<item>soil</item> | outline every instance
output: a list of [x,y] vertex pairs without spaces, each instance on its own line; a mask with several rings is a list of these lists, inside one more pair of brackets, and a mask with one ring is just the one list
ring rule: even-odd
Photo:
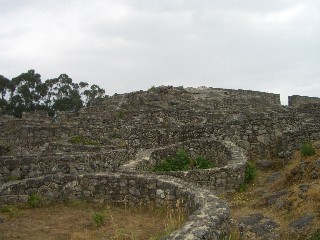
[[[54,240],[85,240],[108,239],[113,240],[142,239],[157,239],[175,229],[180,227],[184,218],[183,214],[177,213],[172,210],[163,208],[127,208],[116,206],[85,204],[63,204],[61,203],[48,206],[37,207],[37,208],[10,206],[4,210],[0,214],[1,219],[4,220],[0,224],[0,240],[12,240],[20,239],[27,240]],[[98,213],[104,216],[104,221],[102,226],[98,227],[93,219],[94,213]]]
[[[320,230],[320,149],[317,149],[315,155],[311,156],[302,156],[297,150],[289,160],[280,159],[256,160],[256,166],[258,167],[255,180],[249,185],[247,190],[229,195],[221,196],[228,201],[234,223],[233,231],[231,239],[256,239],[303,240],[310,239]],[[268,161],[272,164],[264,164]]]

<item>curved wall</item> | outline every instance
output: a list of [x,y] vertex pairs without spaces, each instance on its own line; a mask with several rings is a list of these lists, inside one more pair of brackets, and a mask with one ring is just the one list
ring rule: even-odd
[[174,208],[179,204],[186,212],[190,216],[182,228],[174,232],[169,236],[163,239],[219,239],[224,236],[228,232],[229,218],[229,210],[225,202],[220,200],[207,190],[201,189],[177,179],[166,176],[156,176],[108,173],[109,174],[89,174],[76,176],[74,175],[50,175],[43,177],[22,180],[5,184],[0,187],[0,205],[10,204],[27,200],[28,195],[37,194],[45,199],[53,200],[78,199],[84,199],[97,202],[112,202],[132,204],[146,204],[153,202],[160,204],[171,204]]
[[167,175],[183,179],[184,181],[193,183],[198,186],[204,186],[209,188],[217,193],[237,190],[244,180],[245,170],[247,162],[247,158],[242,148],[239,147],[230,141],[219,141],[212,139],[200,139],[198,140],[187,141],[180,144],[173,145],[163,148],[145,151],[145,155],[138,155],[136,160],[121,167],[121,170],[130,172],[149,171],[154,167],[156,163],[168,157],[174,156],[179,148],[184,148],[189,155],[194,156],[200,155],[213,162],[217,167],[209,169],[197,169],[185,171],[158,172],[154,174]]

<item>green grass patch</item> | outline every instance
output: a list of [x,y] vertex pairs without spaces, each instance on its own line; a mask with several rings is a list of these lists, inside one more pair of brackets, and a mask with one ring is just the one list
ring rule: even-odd
[[28,199],[27,202],[29,206],[34,207],[32,208],[38,207],[42,205],[42,199],[36,194],[31,194]]
[[0,208],[0,212],[8,214],[8,216],[12,217],[16,217],[20,215],[20,210],[18,206],[14,205],[6,205]]
[[312,143],[310,141],[306,141],[304,142],[303,142],[300,148],[300,151],[301,155],[306,156],[312,156],[316,154],[316,150]]
[[177,152],[175,156],[167,158],[161,161],[153,168],[153,171],[157,172],[170,171],[185,171],[193,169],[204,169],[213,168],[214,164],[203,157],[202,156],[198,156],[194,158],[192,158],[188,155],[184,149],[180,148]]
[[245,174],[244,181],[239,187],[239,191],[242,192],[246,191],[248,187],[248,184],[252,182],[256,177],[256,169],[255,165],[251,162],[247,162],[247,165],[245,170]]
[[92,216],[94,222],[96,227],[101,227],[104,223],[105,219],[105,215],[102,213],[94,213]]
[[320,229],[318,229],[307,239],[310,240],[320,240]]
[[73,144],[88,145],[99,146],[100,144],[99,142],[94,140],[88,139],[85,137],[77,135],[73,136],[72,135],[69,139],[69,142]]

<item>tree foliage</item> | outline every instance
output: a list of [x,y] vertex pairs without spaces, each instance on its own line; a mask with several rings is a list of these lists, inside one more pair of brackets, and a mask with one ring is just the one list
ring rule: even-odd
[[47,81],[42,82],[41,75],[35,72],[35,70],[28,70],[27,72],[15,77],[10,80],[1,75],[0,76],[0,92],[1,96],[0,103],[0,114],[6,114],[13,115],[17,117],[21,117],[23,111],[46,110],[52,114],[56,111],[64,111],[77,112],[81,108],[90,104],[93,100],[103,98],[105,97],[105,90],[94,84],[91,86],[85,82],[76,83],[66,74],[62,74],[56,78],[45,80]]

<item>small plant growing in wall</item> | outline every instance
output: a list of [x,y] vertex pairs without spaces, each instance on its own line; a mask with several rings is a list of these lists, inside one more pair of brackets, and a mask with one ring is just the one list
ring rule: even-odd
[[94,222],[96,227],[100,227],[104,224],[105,218],[104,214],[100,213],[94,213],[92,216],[92,218]]
[[100,143],[94,140],[88,139],[82,136],[76,135],[75,136],[71,136],[69,139],[69,142],[73,144],[90,145],[96,146],[100,145]]
[[197,157],[193,159],[194,158],[189,157],[185,150],[181,148],[177,152],[175,156],[167,158],[161,161],[153,168],[153,171],[159,172],[160,171],[185,171],[193,169],[205,169],[214,167],[214,164],[201,156],[197,156]]
[[256,175],[256,170],[255,166],[252,162],[248,162],[245,170],[245,174],[244,181],[239,187],[239,191],[241,192],[245,191],[248,187],[248,184],[252,182],[255,179]]
[[300,152],[302,156],[311,156],[316,154],[316,152],[315,148],[311,142],[310,141],[306,141],[304,142],[303,142],[300,148]]

